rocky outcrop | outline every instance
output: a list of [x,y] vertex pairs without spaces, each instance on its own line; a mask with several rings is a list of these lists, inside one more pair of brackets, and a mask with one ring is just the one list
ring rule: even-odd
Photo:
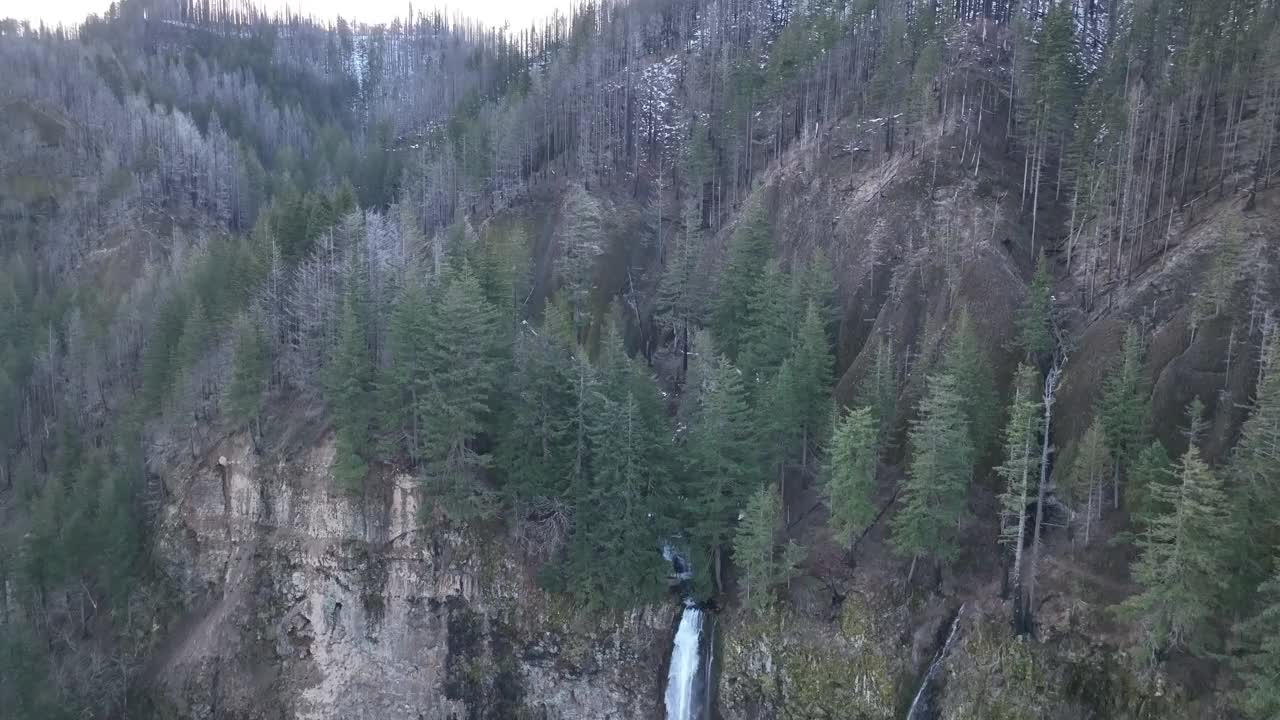
[[194,610],[170,630],[168,642],[152,663],[154,682],[179,716],[194,718],[360,718],[434,720],[453,718],[653,718],[661,702],[663,665],[670,643],[671,608],[649,608],[611,616],[582,613],[536,589],[514,543],[485,529],[452,527],[440,520],[422,519],[415,478],[387,477],[384,491],[360,499],[334,494],[328,471],[334,447],[324,441],[293,461],[270,464],[255,454],[244,437],[232,436],[201,461],[177,466],[169,472],[156,551]]

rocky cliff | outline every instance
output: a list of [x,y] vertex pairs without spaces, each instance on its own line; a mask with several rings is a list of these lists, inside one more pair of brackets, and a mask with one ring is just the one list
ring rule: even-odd
[[674,608],[649,608],[618,615],[587,615],[536,590],[517,551],[493,528],[456,528],[420,517],[416,481],[406,476],[390,477],[380,497],[353,498],[331,494],[332,442],[325,440],[288,461],[270,462],[255,453],[246,438],[237,434],[214,446],[206,456],[165,470],[166,496],[156,551],[195,609],[176,627],[152,665],[153,677],[177,716],[193,718],[358,718],[442,720],[449,718],[653,718],[661,702],[663,659],[669,645]]

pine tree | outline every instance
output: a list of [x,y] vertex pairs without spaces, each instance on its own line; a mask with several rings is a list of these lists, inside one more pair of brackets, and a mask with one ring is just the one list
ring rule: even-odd
[[1042,251],[1037,261],[1036,269],[1024,303],[1019,310],[1017,318],[1018,336],[1017,346],[1026,360],[1034,362],[1051,354],[1054,349],[1054,341],[1052,319],[1052,281],[1049,272],[1046,258]]
[[877,440],[878,452],[882,453],[889,447],[893,437],[893,431],[897,417],[898,375],[892,347],[888,340],[882,338],[877,342],[875,359],[871,369],[859,385],[856,395],[858,403],[870,408],[877,427]]
[[878,464],[878,435],[874,413],[869,406],[850,411],[837,419],[825,462],[825,493],[830,512],[829,526],[835,538],[843,545],[851,545],[859,534],[865,531],[876,515],[873,500]]
[[788,305],[788,293],[789,279],[776,260],[769,260],[765,267],[763,275],[755,280],[754,291],[747,299],[748,321],[744,332],[745,342],[738,365],[745,374],[749,388],[755,383],[762,383],[772,376],[792,351],[794,319]]
[[749,497],[742,512],[742,518],[734,537],[734,562],[741,570],[745,606],[760,614],[769,608],[773,600],[771,587],[789,580],[804,552],[793,540],[780,553],[777,540],[783,524],[781,498],[777,489],[770,484],[759,489]]
[[1142,625],[1142,647],[1153,657],[1168,649],[1185,647],[1196,653],[1207,651],[1212,642],[1211,622],[1220,605],[1228,577],[1224,546],[1231,533],[1231,519],[1221,482],[1201,458],[1199,449],[1192,444],[1181,459],[1175,472],[1167,480],[1152,487],[1152,496],[1157,508],[1166,508],[1156,516],[1144,519],[1145,530],[1138,536],[1137,543],[1140,555],[1133,567],[1133,576],[1143,590],[1123,604],[1123,611]]
[[892,522],[892,538],[895,549],[902,555],[913,559],[913,569],[917,558],[928,557],[943,565],[954,559],[960,550],[957,541],[959,527],[967,515],[967,492],[973,469],[974,448],[964,410],[964,400],[955,377],[946,372],[929,377],[928,391],[919,408],[919,418],[913,422],[909,435],[911,461],[907,479],[902,490],[900,507]]
[[184,371],[193,367],[200,359],[213,340],[213,328],[203,302],[197,298],[193,304],[190,312],[184,324],[181,336],[174,351],[174,365],[176,369]]
[[971,460],[975,463],[986,457],[996,435],[997,402],[989,357],[982,348],[969,314],[966,309],[961,311],[951,338],[946,348],[942,364],[942,372],[953,377],[955,390],[960,394],[961,408],[965,416],[973,452]]
[[259,324],[250,321],[242,323],[236,338],[231,381],[227,391],[227,408],[229,416],[236,422],[249,425],[255,438],[261,434],[258,423],[270,370],[269,350],[267,340]]
[[712,313],[711,326],[720,350],[731,360],[736,360],[747,343],[748,332],[756,323],[752,315],[751,303],[760,283],[760,275],[772,253],[772,230],[762,196],[758,193],[751,197],[741,214],[729,244],[726,263],[721,273]]
[[1126,332],[1121,356],[1104,383],[1100,413],[1113,463],[1113,507],[1119,507],[1119,489],[1121,473],[1127,471],[1139,449],[1145,444],[1149,421],[1150,392],[1143,368],[1141,340],[1136,329],[1131,326]]
[[1234,663],[1244,685],[1235,696],[1239,707],[1250,720],[1269,720],[1280,716],[1280,686],[1275,681],[1280,675],[1280,575],[1275,575],[1258,589],[1259,611],[1236,628],[1235,634],[1242,647]]
[[1021,363],[1015,376],[1014,395],[1009,410],[1009,416],[1004,435],[1004,463],[995,469],[1004,482],[1004,487],[1000,495],[1001,515],[1000,543],[1011,548],[1013,553],[1010,581],[1015,588],[1019,587],[1022,564],[1022,553],[1026,543],[1027,508],[1036,495],[1036,489],[1039,483],[1041,457],[1040,436],[1043,431],[1042,409],[1038,373],[1034,368]]
[[1152,494],[1152,489],[1155,485],[1165,482],[1174,469],[1174,464],[1164,444],[1158,440],[1152,440],[1139,454],[1129,473],[1129,503],[1132,516],[1138,519],[1153,517],[1165,510],[1156,506]]
[[449,512],[458,519],[486,516],[493,512],[493,499],[477,473],[490,465],[490,456],[475,444],[480,435],[489,429],[490,407],[499,380],[497,313],[485,298],[481,286],[463,259],[457,267],[449,266],[427,315],[428,342],[426,346],[427,391],[422,409],[422,448],[432,486],[437,489]]
[[1111,463],[1107,445],[1107,437],[1101,421],[1096,417],[1078,444],[1075,457],[1064,490],[1068,491],[1069,500],[1078,507],[1083,503],[1084,525],[1084,543],[1089,544],[1091,540],[1093,521],[1100,516],[1103,495],[1104,479]]
[[714,566],[714,572],[698,577],[703,583],[713,579],[716,587],[722,587],[720,575],[720,551],[731,540],[733,523],[746,498],[761,483],[760,460],[741,374],[723,355],[709,370],[704,397],[691,422],[688,435],[689,485],[685,493],[685,505],[688,516],[684,523],[698,558]]
[[383,409],[377,424],[391,441],[387,451],[391,454],[403,446],[414,464],[422,460],[427,430],[425,417],[430,411],[433,389],[430,347],[433,342],[432,331],[428,317],[431,309],[426,290],[419,279],[410,275],[393,304],[389,332],[391,363],[381,389]]
[[795,404],[801,439],[800,455],[802,466],[807,466],[810,444],[821,443],[830,418],[832,373],[834,363],[821,309],[812,300],[807,306],[797,339],[792,359],[795,383]]
[[765,464],[784,489],[783,493],[785,501],[785,473],[787,465],[798,457],[803,436],[797,377],[792,359],[788,358],[783,361],[776,374],[763,389],[757,392],[758,399],[750,404],[754,417],[752,430],[757,435]]
[[354,492],[360,488],[368,468],[370,436],[375,414],[377,380],[366,331],[366,324],[357,312],[357,290],[351,290],[344,300],[338,331],[338,347],[327,371],[327,395],[333,411],[337,435],[335,463],[333,469],[335,478],[343,491]]
[[1237,506],[1235,514],[1242,521],[1234,555],[1241,561],[1236,573],[1252,587],[1257,585],[1270,571],[1271,551],[1280,546],[1280,521],[1276,518],[1275,508],[1280,507],[1280,332],[1273,332],[1265,349],[1250,415],[1243,425],[1230,465],[1230,473],[1238,490],[1235,496]]

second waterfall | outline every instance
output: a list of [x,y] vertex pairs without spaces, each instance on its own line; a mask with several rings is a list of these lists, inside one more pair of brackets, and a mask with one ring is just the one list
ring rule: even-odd
[[687,602],[682,613],[675,637],[668,676],[665,700],[667,720],[694,720],[701,716],[698,706],[699,695],[697,686],[700,677],[701,657],[700,648],[703,623],[703,612],[691,602]]

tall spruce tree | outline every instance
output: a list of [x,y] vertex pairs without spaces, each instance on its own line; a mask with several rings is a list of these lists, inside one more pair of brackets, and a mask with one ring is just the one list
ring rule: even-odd
[[835,538],[843,545],[850,546],[858,535],[864,532],[876,516],[873,501],[879,454],[875,414],[871,407],[861,407],[837,417],[824,465],[824,492],[830,512],[829,525]]
[[243,322],[237,334],[234,349],[232,376],[227,392],[227,413],[236,422],[248,425],[255,440],[260,436],[259,418],[270,372],[269,347],[264,333],[259,324],[252,322]]
[[927,393],[920,405],[918,419],[913,422],[909,436],[911,460],[900,507],[892,522],[892,539],[894,547],[901,555],[911,558],[913,572],[917,559],[929,558],[941,565],[952,561],[960,551],[957,540],[960,525],[967,515],[967,493],[973,470],[974,448],[965,411],[965,399],[954,376],[947,372],[930,376]]
[[1152,487],[1152,495],[1157,507],[1164,510],[1142,522],[1145,528],[1135,541],[1140,553],[1132,572],[1142,591],[1122,604],[1123,612],[1142,626],[1141,646],[1153,659],[1169,649],[1184,647],[1196,653],[1206,652],[1214,646],[1213,618],[1220,605],[1228,580],[1228,567],[1224,553],[1233,521],[1221,482],[1200,456],[1199,448],[1192,444],[1182,457],[1175,472],[1167,480]]
[[1231,460],[1230,473],[1239,491],[1234,496],[1237,504],[1235,515],[1241,519],[1240,533],[1233,554],[1240,562],[1235,570],[1250,587],[1255,586],[1271,571],[1272,551],[1280,545],[1280,523],[1274,509],[1280,506],[1280,332],[1273,332],[1263,354],[1260,372],[1250,413],[1241,430],[1241,436]]
[[1280,675],[1280,574],[1276,574],[1258,589],[1259,610],[1235,628],[1235,634],[1241,648],[1233,662],[1243,682],[1236,696],[1237,704],[1246,717],[1252,720],[1269,720],[1280,716],[1280,685],[1275,681]]
[[821,308],[816,302],[810,301],[807,305],[795,344],[792,360],[795,383],[795,404],[800,436],[800,458],[802,466],[807,467],[810,447],[825,440],[824,436],[830,420],[832,374],[834,362]]
[[748,299],[748,324],[744,332],[745,342],[738,365],[746,376],[749,389],[758,383],[764,383],[775,373],[783,361],[791,354],[793,346],[794,322],[788,302],[788,292],[789,278],[776,260],[769,260],[766,265],[762,276],[755,280],[753,293]]
[[1130,326],[1126,332],[1121,353],[1104,383],[1100,412],[1113,463],[1112,482],[1113,492],[1112,505],[1118,508],[1122,473],[1127,471],[1134,458],[1146,441],[1149,422],[1150,391],[1143,366],[1141,339],[1136,328]]
[[860,384],[856,393],[857,403],[870,408],[877,427],[877,444],[880,452],[884,452],[890,446],[897,417],[897,399],[899,388],[898,375],[892,346],[887,339],[881,338],[876,344],[876,353],[873,365]]
[[760,488],[749,497],[742,512],[742,519],[734,537],[734,562],[741,569],[742,587],[745,606],[758,613],[766,611],[773,602],[772,587],[789,579],[803,556],[803,549],[793,541],[788,542],[783,549],[779,549],[778,537],[783,528],[783,517],[781,495],[771,483]]
[[328,368],[326,381],[328,398],[333,411],[336,434],[336,452],[333,469],[335,479],[342,490],[349,492],[359,491],[368,469],[367,463],[370,459],[371,433],[376,410],[377,392],[377,380],[366,329],[367,321],[357,313],[358,291],[353,289],[346,294],[338,327],[338,344],[333,358]]
[[1107,438],[1101,419],[1095,418],[1077,445],[1074,459],[1063,487],[1068,500],[1084,515],[1084,541],[1086,545],[1091,543],[1093,523],[1100,515],[1103,498],[1104,480],[1110,468],[1111,462],[1107,445]]
[[1054,342],[1052,318],[1052,280],[1045,255],[1041,253],[1037,260],[1035,272],[1025,300],[1018,312],[1016,323],[1018,330],[1017,344],[1025,360],[1034,363],[1052,353],[1054,349]]
[[698,559],[715,570],[697,577],[703,584],[714,579],[715,587],[722,587],[720,553],[732,538],[733,523],[746,498],[763,483],[755,434],[751,426],[751,416],[740,372],[722,356],[709,370],[702,401],[690,425],[688,438],[689,482],[686,491],[686,527]]
[[712,311],[711,325],[719,350],[732,360],[736,360],[747,343],[748,334],[755,323],[752,314],[752,298],[757,294],[760,281],[760,275],[772,253],[772,228],[762,196],[757,193],[748,200],[730,240],[725,265],[720,274],[720,280]]
[[960,394],[960,406],[965,417],[972,448],[971,462],[976,463],[985,458],[991,448],[997,432],[997,402],[989,355],[983,350],[968,310],[964,309],[960,313],[943,357],[942,372],[954,378],[954,390]]

